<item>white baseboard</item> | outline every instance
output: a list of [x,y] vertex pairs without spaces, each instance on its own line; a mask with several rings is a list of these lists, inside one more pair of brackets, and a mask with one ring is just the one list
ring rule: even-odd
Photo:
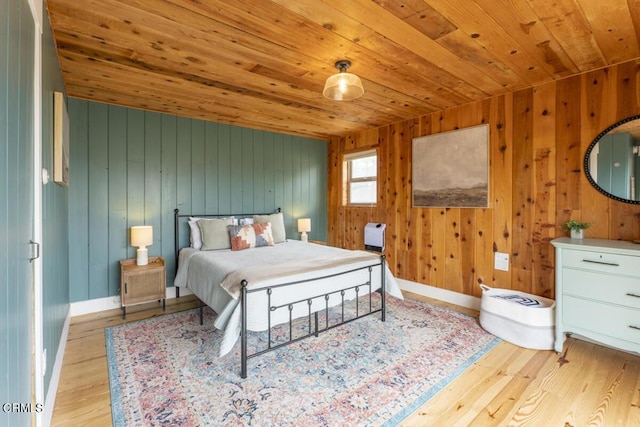
[[[70,312],[72,317],[108,310],[120,308],[120,296],[112,296],[110,297],[100,298],[75,302],[71,303]],[[166,299],[171,299],[176,298],[175,286],[166,288]],[[185,288],[180,288],[180,296],[186,296],[192,294],[192,292]]]
[[[172,287],[168,287],[167,290],[166,295],[167,299],[171,299],[176,298],[176,287],[174,286]],[[184,287],[180,287],[180,296],[185,296],[193,294],[190,290]]]
[[448,290],[407,280],[396,278],[397,281],[401,289],[423,296],[436,299],[442,301],[460,306],[477,310],[480,310],[481,299],[477,297],[471,296]]
[[41,421],[43,422],[37,425],[47,426],[51,425],[52,418],[55,405],[55,401],[61,374],[63,363],[63,359],[66,347],[68,336],[71,316],[71,312],[69,311],[66,316],[61,335],[54,364],[52,368],[50,381],[45,400],[44,409],[41,415],[42,417]]

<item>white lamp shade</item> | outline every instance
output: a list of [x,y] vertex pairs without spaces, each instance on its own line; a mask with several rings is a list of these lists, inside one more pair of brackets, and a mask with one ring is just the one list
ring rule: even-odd
[[345,100],[351,100],[359,97],[364,94],[364,89],[360,78],[354,74],[345,72],[341,72],[336,74],[329,76],[326,81],[324,86],[323,95],[327,98],[340,101]]
[[311,230],[311,222],[310,218],[302,218],[297,220],[298,227],[298,231],[302,233],[303,232],[310,232]]
[[132,246],[145,247],[153,244],[153,231],[152,226],[131,226],[131,233],[130,237]]

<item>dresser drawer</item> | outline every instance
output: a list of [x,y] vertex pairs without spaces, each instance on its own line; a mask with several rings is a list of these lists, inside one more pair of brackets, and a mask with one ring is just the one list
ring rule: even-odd
[[640,309],[640,278],[610,275],[587,271],[566,268],[562,270],[563,295],[572,295],[583,298],[595,300],[599,300],[630,307],[631,308]]
[[[613,305],[599,303],[569,296],[563,297],[563,310],[562,314],[563,320],[566,325],[572,325],[580,328],[587,329],[600,334],[609,336],[635,343],[640,345],[640,310],[631,309]],[[572,330],[569,326],[568,330]]]
[[616,274],[634,276],[640,276],[640,257],[629,255],[612,254],[604,252],[575,250],[567,249],[563,251],[562,267],[570,267],[611,274]]

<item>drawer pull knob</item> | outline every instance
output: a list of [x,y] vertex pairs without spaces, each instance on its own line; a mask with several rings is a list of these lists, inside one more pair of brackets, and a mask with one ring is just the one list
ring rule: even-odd
[[629,324],[629,328],[636,329],[636,330],[640,330],[640,326],[630,325]]
[[632,293],[626,293],[627,296],[636,297],[636,298],[640,298],[640,295]]
[[615,263],[592,260],[584,259],[581,261],[589,263],[600,264],[605,265],[618,267],[620,265],[616,263]]

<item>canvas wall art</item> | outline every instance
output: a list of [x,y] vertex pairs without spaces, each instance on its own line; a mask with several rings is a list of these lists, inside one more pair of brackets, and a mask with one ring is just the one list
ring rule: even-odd
[[484,208],[489,207],[489,125],[482,125],[463,129],[415,138],[413,139],[412,154],[412,195],[414,207],[445,207],[468,208]]
[[53,158],[54,181],[59,184],[67,187],[69,183],[69,119],[64,94],[60,92],[54,92],[54,135]]

